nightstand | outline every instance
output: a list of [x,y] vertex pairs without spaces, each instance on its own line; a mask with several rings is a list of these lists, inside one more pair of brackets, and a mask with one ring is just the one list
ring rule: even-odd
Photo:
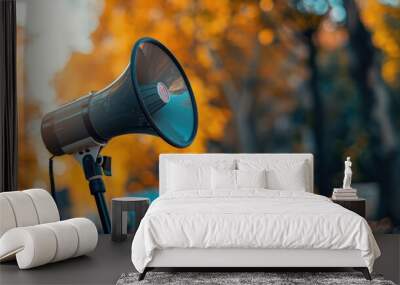
[[335,203],[340,205],[343,207],[356,213],[364,218],[366,217],[366,200],[361,198],[357,198],[359,199],[349,200],[344,200],[330,199]]

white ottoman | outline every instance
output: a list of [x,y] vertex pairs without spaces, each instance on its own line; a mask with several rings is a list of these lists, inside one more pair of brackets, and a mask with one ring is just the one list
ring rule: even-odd
[[47,191],[40,189],[30,189],[30,190],[0,193],[0,262],[16,258],[18,265],[20,269],[27,269],[45,264],[83,255],[95,249],[97,244],[98,236],[97,230],[93,222],[85,218],[76,218],[63,221],[59,221],[59,214],[55,202]]

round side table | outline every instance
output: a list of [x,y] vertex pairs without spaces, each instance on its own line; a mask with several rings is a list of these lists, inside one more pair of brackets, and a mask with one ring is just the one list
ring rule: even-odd
[[128,211],[134,211],[136,219],[135,227],[133,231],[128,233],[135,234],[139,225],[147,210],[150,204],[150,200],[148,198],[134,197],[123,197],[119,198],[112,198],[112,233],[111,237],[113,241],[122,241],[126,240],[128,232],[127,230],[128,218]]

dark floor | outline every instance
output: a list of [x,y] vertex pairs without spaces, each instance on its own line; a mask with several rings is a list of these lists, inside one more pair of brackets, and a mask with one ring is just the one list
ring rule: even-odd
[[115,284],[122,273],[135,271],[130,258],[131,238],[125,242],[117,243],[112,242],[109,235],[100,235],[98,244],[96,250],[86,256],[83,256],[26,270],[19,270],[17,266],[16,262],[0,263],[0,285],[19,284]]
[[[133,272],[134,268],[131,262],[130,255],[130,250],[132,237],[125,242],[117,243],[112,242],[109,235],[101,235],[96,250],[87,256],[84,256],[28,270],[19,270],[15,262],[4,263],[0,265],[0,285],[17,284],[115,284],[121,274],[125,272]],[[400,284],[400,235],[378,235],[376,239],[382,252],[383,256],[376,261],[374,273],[383,274],[385,278]],[[325,271],[347,271],[347,269],[332,268]],[[274,271],[296,271],[301,269],[293,270],[283,269],[279,270],[275,269],[270,269]],[[316,268],[312,269],[306,269],[306,271],[319,270]]]
[[387,279],[392,281],[396,283],[396,284],[400,284],[400,234],[382,234],[374,236],[378,244],[381,251],[381,257],[377,259],[374,265],[374,272],[381,274]]

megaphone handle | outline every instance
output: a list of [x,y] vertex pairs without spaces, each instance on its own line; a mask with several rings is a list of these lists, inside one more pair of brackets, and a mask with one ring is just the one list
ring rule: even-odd
[[105,188],[103,180],[101,178],[97,178],[89,181],[89,186],[91,194],[94,196],[96,203],[103,230],[104,234],[110,234],[111,232],[111,224],[107,206],[103,193],[105,192]]
[[92,155],[88,154],[83,157],[82,162],[83,167],[86,179],[88,180],[91,194],[94,196],[96,203],[104,234],[108,234],[111,233],[111,224],[109,215],[106,201],[105,201],[103,193],[106,191],[104,183],[102,177],[102,172],[101,167],[95,160]]

